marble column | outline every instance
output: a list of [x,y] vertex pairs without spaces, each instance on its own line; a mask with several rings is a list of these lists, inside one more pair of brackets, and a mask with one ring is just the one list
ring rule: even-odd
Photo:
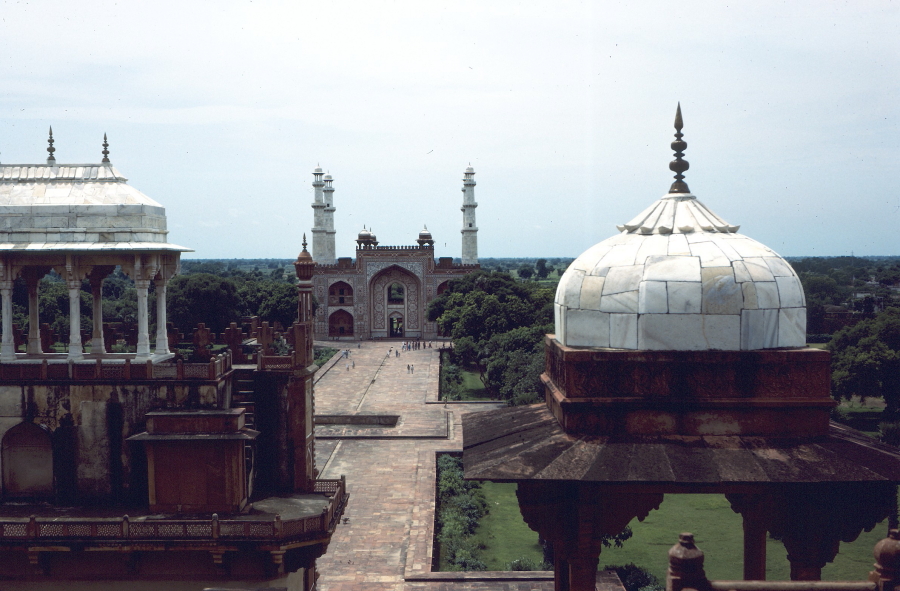
[[145,279],[140,279],[135,281],[137,296],[138,328],[138,335],[136,357],[138,359],[147,359],[151,356],[149,333],[148,296],[150,281]]
[[2,345],[0,345],[0,360],[5,361],[11,361],[15,360],[15,341],[12,329],[12,295],[13,281],[2,281],[0,284],[0,313],[2,313]]
[[42,277],[32,269],[27,269],[25,274],[28,296],[29,318],[29,330],[26,354],[41,354],[42,352],[40,333],[39,316],[39,284]]
[[103,278],[92,273],[90,277],[90,283],[92,295],[92,323],[93,321],[91,344],[91,354],[100,356],[106,353],[103,332],[102,288]]
[[74,360],[83,359],[83,346],[81,336],[80,301],[81,281],[69,281],[67,284],[69,292],[70,316],[70,330],[68,352],[68,358]]
[[168,348],[167,320],[166,297],[167,279],[161,277],[155,281],[156,295],[156,304],[157,310],[156,321],[157,329],[155,355],[161,355],[167,354],[170,352]]

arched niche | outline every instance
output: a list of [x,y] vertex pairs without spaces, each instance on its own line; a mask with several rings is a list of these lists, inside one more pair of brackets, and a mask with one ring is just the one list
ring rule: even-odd
[[407,270],[397,265],[393,265],[384,269],[374,276],[369,287],[369,302],[371,318],[371,337],[376,338],[398,338],[401,331],[403,338],[416,338],[422,336],[422,329],[424,296],[419,278]]
[[347,283],[343,281],[339,281],[329,285],[328,300],[328,306],[353,306],[353,288]]
[[329,337],[352,336],[354,331],[354,320],[352,315],[345,310],[337,310],[329,316]]
[[6,499],[44,499],[53,497],[53,454],[51,437],[45,428],[31,423],[21,423],[7,431],[0,444],[0,462],[2,462],[2,471],[4,494]]

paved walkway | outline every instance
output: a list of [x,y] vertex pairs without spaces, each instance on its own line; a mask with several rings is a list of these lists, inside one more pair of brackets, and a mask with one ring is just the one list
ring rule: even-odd
[[360,415],[397,415],[396,427],[352,424],[317,426],[317,463],[323,479],[346,475],[350,500],[344,514],[346,521],[336,530],[327,553],[317,561],[322,591],[378,590],[477,591],[483,590],[523,591],[552,589],[552,580],[534,578],[534,573],[431,573],[435,493],[435,452],[461,450],[460,414],[500,406],[491,404],[445,404],[437,402],[439,359],[438,349],[425,349],[388,355],[389,348],[402,346],[399,342],[381,341],[350,345],[350,356],[320,370],[316,391],[316,415],[349,415],[348,422],[365,420]]

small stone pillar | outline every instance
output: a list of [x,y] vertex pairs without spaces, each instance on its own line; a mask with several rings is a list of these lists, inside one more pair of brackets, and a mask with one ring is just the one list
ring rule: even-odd
[[136,348],[136,359],[144,359],[149,358],[151,353],[150,349],[148,307],[148,293],[150,281],[145,279],[137,279],[135,283],[137,294],[138,332],[138,336]]
[[156,324],[157,330],[155,352],[156,355],[164,355],[170,353],[168,344],[167,323],[166,292],[168,279],[161,276],[155,280],[156,296],[156,305],[157,309]]
[[28,294],[29,318],[29,326],[28,341],[26,349],[26,354],[42,354],[40,329],[39,310],[39,283],[46,271],[42,273],[43,269],[39,270],[35,268],[26,268],[23,273],[26,283]]
[[81,336],[80,301],[81,280],[69,280],[67,286],[69,291],[70,319],[70,329],[68,353],[68,359],[77,360],[83,359],[83,346]]
[[15,354],[16,350],[12,319],[12,295],[13,281],[10,280],[0,281],[0,314],[2,314],[2,345],[0,345],[0,360],[5,361],[11,361],[15,360]]
[[893,591],[900,583],[900,532],[896,529],[891,529],[887,538],[883,539],[877,543],[874,549],[875,565],[875,570],[870,573],[869,580],[875,582],[879,591]]
[[694,537],[692,533],[682,533],[679,537],[679,542],[668,551],[669,563],[666,579],[666,591],[681,591],[685,589],[694,589],[698,591],[706,591],[710,586],[703,567],[704,559],[704,554],[694,543]]
[[107,353],[104,335],[102,300],[102,287],[104,278],[111,273],[114,267],[95,266],[91,271],[88,277],[92,294],[92,319],[91,354],[97,356]]

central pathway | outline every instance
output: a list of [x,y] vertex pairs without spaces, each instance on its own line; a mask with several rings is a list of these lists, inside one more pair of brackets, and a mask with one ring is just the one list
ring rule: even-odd
[[[496,408],[499,404],[446,404],[438,403],[439,349],[423,349],[394,355],[401,342],[382,341],[357,344],[320,343],[334,347],[351,346],[349,358],[325,364],[317,376],[315,397],[316,415],[348,415],[345,422],[316,426],[317,465],[323,478],[346,477],[350,500],[326,554],[317,561],[320,574],[319,586],[324,591],[375,590],[472,590],[491,589],[517,591],[552,589],[552,581],[528,579],[533,573],[431,573],[435,493],[435,452],[462,450],[461,413]],[[359,415],[398,415],[396,426],[352,424]]]

